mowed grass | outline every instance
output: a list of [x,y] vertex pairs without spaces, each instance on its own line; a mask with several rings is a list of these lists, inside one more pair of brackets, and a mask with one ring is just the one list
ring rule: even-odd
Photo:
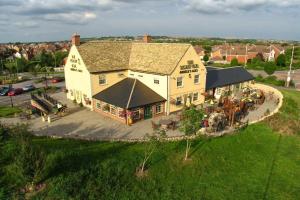
[[[190,156],[191,160],[183,162],[186,141],[176,142],[164,142],[159,145],[147,165],[147,176],[139,178],[135,175],[136,169],[143,159],[146,143],[94,142],[65,139],[52,139],[41,137],[34,137],[33,146],[46,153],[46,160],[39,181],[46,184],[45,189],[34,195],[31,199],[142,199],[221,199],[237,200],[250,199],[281,199],[285,200],[299,199],[300,193],[300,134],[279,134],[269,121],[249,126],[233,135],[216,138],[200,138],[193,141]],[[286,100],[281,111],[275,119],[283,119],[282,127],[286,122],[286,117],[296,121],[300,110],[300,92],[283,91]],[[8,145],[8,150],[11,151],[12,140]],[[10,177],[9,173],[4,176]],[[292,130],[296,130],[293,126]]]
[[0,106],[0,117],[10,117],[14,116],[14,114],[22,112],[20,108],[16,107]]

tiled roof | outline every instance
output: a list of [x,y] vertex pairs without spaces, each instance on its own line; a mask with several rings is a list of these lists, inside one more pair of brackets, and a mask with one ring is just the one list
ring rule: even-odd
[[93,96],[94,99],[100,100],[113,105],[117,106],[121,108],[128,109],[134,108],[159,102],[161,102],[165,101],[165,99],[148,87],[138,80],[136,79],[129,78],[125,78],[125,79],[119,82],[104,90]]
[[222,68],[206,67],[207,71],[206,84],[206,90],[209,90],[215,88],[222,87],[230,85],[244,82],[249,81],[254,79],[254,78],[247,70],[242,67],[238,67]]
[[191,45],[189,44],[165,43],[145,43],[123,42],[90,42],[82,44],[78,48],[79,52],[87,68],[91,72],[101,72],[127,69],[161,74],[170,74]]

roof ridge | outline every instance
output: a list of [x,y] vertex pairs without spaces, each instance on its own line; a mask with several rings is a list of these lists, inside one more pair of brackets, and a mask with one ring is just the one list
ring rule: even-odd
[[129,105],[131,101],[132,96],[136,83],[137,79],[134,79],[134,81],[130,94],[126,107],[127,110],[129,107]]

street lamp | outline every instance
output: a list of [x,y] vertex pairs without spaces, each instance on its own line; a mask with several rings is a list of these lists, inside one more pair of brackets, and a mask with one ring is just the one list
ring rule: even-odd
[[291,79],[292,64],[293,62],[294,49],[294,45],[293,44],[292,54],[290,63],[289,70],[287,76],[287,80],[286,87],[289,87]]

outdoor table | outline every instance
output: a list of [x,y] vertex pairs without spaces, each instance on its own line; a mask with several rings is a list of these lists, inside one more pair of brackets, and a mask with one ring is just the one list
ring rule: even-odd
[[172,124],[172,120],[170,119],[164,119],[160,120],[161,127],[165,129],[166,129]]

